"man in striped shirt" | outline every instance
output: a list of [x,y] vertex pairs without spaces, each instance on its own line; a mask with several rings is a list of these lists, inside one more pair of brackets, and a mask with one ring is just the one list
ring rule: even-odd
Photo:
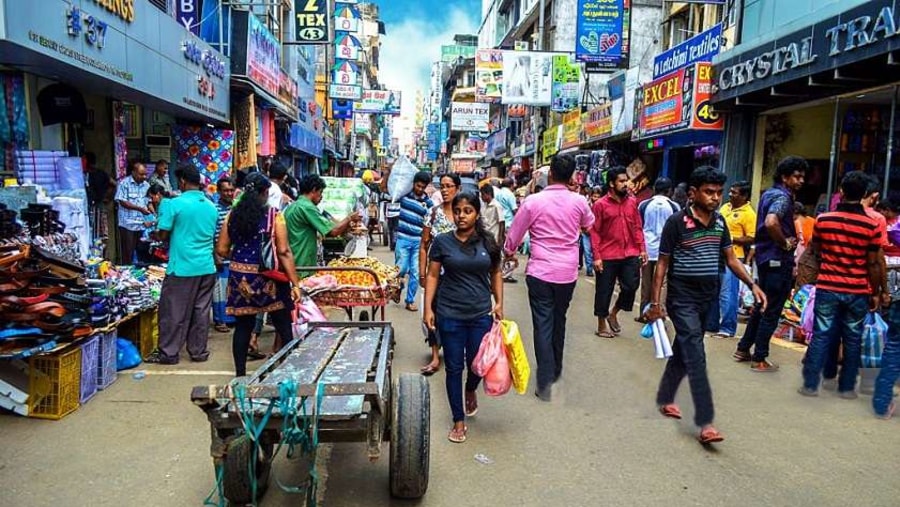
[[[658,262],[654,277],[649,308],[644,317],[650,322],[668,315],[672,320],[676,333],[673,348],[673,356],[669,358],[659,386],[656,402],[661,415],[676,419],[681,419],[681,411],[674,401],[681,381],[687,375],[695,408],[694,423],[701,428],[698,440],[705,445],[725,439],[713,426],[714,410],[711,390],[707,374],[704,344],[704,325],[709,311],[719,294],[721,262],[724,255],[725,263],[740,280],[750,286],[761,307],[766,308],[766,297],[762,290],[752,281],[734,252],[730,235],[724,219],[717,211],[722,197],[725,175],[711,167],[706,166],[694,170],[689,178],[691,202],[689,207],[672,215],[664,226],[660,242]],[[665,310],[661,307],[660,298],[664,279],[668,274],[668,291]]]
[[812,239],[812,248],[818,252],[819,264],[814,311],[815,317],[813,339],[808,349],[803,369],[803,385],[798,391],[805,396],[817,396],[825,361],[829,351],[842,341],[846,359],[838,377],[838,394],[845,399],[856,399],[855,385],[858,372],[864,319],[868,311],[878,309],[881,283],[880,235],[876,221],[866,214],[861,203],[869,183],[868,175],[858,170],[846,173],[841,183],[842,201],[834,212],[824,213],[817,218]]
[[[217,279],[213,292],[213,303],[212,301],[214,329],[218,332],[229,332],[228,324],[234,323],[234,317],[225,314],[227,280],[230,272],[228,260],[216,257]],[[217,183],[218,201],[216,205],[218,215],[214,240],[214,244],[218,241],[218,237],[225,219],[232,207],[235,193],[235,184],[229,177],[223,177]]]
[[410,311],[418,311],[415,301],[419,281],[418,262],[420,243],[424,221],[427,214],[433,206],[431,199],[426,195],[425,190],[431,179],[431,174],[423,170],[414,175],[413,188],[410,193],[400,199],[400,208],[398,225],[396,230],[395,263],[400,269],[399,275],[401,279],[408,274],[408,282],[405,304],[406,309]]

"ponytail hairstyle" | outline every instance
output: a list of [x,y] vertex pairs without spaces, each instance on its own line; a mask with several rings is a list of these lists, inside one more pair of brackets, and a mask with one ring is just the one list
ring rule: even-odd
[[475,223],[475,232],[469,239],[463,247],[474,255],[477,243],[481,242],[488,253],[490,257],[492,270],[496,270],[500,268],[501,262],[501,248],[494,237],[485,229],[481,214],[481,202],[478,196],[471,192],[464,191],[457,194],[452,201],[452,205],[454,208],[464,202],[473,206],[478,216]]
[[231,237],[252,237],[259,232],[261,223],[269,209],[266,200],[271,182],[263,173],[254,172],[246,177],[244,191],[229,215],[229,224],[228,232]]

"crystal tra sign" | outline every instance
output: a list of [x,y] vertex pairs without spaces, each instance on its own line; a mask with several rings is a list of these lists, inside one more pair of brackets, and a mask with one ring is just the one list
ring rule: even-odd
[[753,58],[721,70],[718,77],[718,84],[720,91],[749,84],[756,80],[762,80],[771,75],[775,75],[813,63],[818,56],[812,53],[813,47],[813,37],[807,37],[800,40],[758,55]]

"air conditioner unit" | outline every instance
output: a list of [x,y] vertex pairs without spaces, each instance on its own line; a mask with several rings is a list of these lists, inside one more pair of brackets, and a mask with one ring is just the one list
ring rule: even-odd
[[159,135],[145,135],[145,143],[148,148],[171,148],[172,142],[171,136]]

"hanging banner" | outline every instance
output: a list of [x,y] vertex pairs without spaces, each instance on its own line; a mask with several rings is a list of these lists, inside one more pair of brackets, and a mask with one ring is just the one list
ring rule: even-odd
[[358,113],[362,113],[392,115],[399,115],[401,111],[401,92],[390,90],[364,90],[360,99],[354,106],[354,111]]
[[478,132],[488,132],[490,104],[478,103],[469,103],[453,102],[451,105],[451,120],[450,127],[451,131]]
[[711,64],[704,62],[679,70],[654,81],[637,90],[636,101],[638,124],[637,138],[642,139],[685,129],[720,130],[724,128],[724,119],[710,106],[711,88]]
[[278,96],[278,89],[281,77],[281,55],[280,44],[271,32],[253,14],[248,14],[248,39],[246,49],[246,75],[254,82],[274,97]]
[[544,131],[542,139],[542,150],[543,158],[542,156],[543,163],[549,163],[551,157],[559,151],[559,128],[555,127],[551,127]]
[[331,84],[329,87],[329,94],[330,98],[335,99],[358,100],[362,98],[362,88],[357,85],[345,85]]
[[584,132],[584,142],[590,142],[610,137],[612,132],[612,103],[608,102],[584,113],[582,119],[582,124]]
[[502,104],[521,104],[531,106],[550,106],[552,96],[552,54],[548,53],[513,51],[503,51],[503,71]]
[[476,87],[476,101],[484,103],[499,103],[502,97],[503,79],[503,52],[499,50],[489,49],[479,49],[476,53],[475,69]]
[[582,122],[582,116],[579,110],[566,113],[563,117],[561,149],[566,149],[579,146],[581,142]]
[[580,105],[580,89],[581,72],[580,63],[576,62],[571,55],[555,55],[553,58],[553,73],[551,110],[555,112],[566,112],[576,108]]
[[603,71],[628,68],[630,48],[630,8],[631,0],[577,0],[578,8],[576,26],[576,60],[591,63],[591,69]]
[[330,42],[329,35],[330,31],[329,26],[328,0],[295,0],[294,5],[296,33],[297,42],[308,44],[324,44]]
[[656,79],[697,62],[711,62],[714,56],[718,54],[720,47],[720,39],[722,35],[722,25],[721,23],[685,41],[671,49],[658,54],[654,59],[653,70],[653,78]]

